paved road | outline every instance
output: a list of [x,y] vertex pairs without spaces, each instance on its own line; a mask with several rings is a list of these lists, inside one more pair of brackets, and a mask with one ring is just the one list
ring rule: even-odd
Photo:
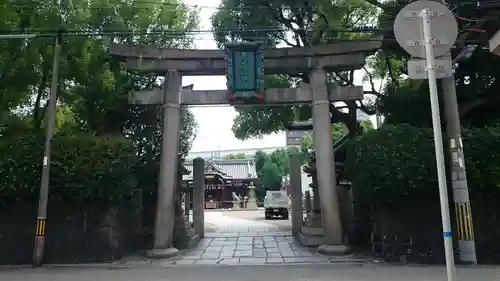
[[[34,269],[12,269],[0,268],[0,281],[148,281],[229,281],[402,281],[446,281],[444,266],[392,266],[380,263],[365,263],[365,260],[354,257],[326,257],[318,255],[313,249],[304,248],[292,241],[289,232],[280,231],[289,221],[272,220],[268,221],[261,219],[261,211],[235,211],[233,212],[206,212],[207,223],[212,223],[215,232],[207,233],[207,238],[203,239],[195,249],[188,251],[178,260],[146,260],[142,257],[123,261],[126,266],[109,270],[109,266],[100,268],[91,267],[54,267]],[[458,268],[458,281],[500,281],[500,267]]]
[[[227,267],[207,267],[171,268],[127,269],[106,270],[102,269],[75,269],[59,268],[37,269],[4,270],[0,269],[0,280],[4,281],[182,281],[265,281],[269,280],[276,281],[446,281],[444,267],[411,267],[374,265],[364,266],[332,265],[303,265],[301,266],[249,266]],[[458,281],[500,281],[500,267],[477,267],[473,268],[464,268],[458,269]]]

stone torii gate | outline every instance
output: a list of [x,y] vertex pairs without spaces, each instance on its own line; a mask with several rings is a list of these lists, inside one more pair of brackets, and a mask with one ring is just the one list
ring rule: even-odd
[[[324,230],[324,245],[319,246],[318,251],[327,254],[344,254],[348,252],[347,246],[343,245],[343,238],[336,187],[331,131],[329,106],[332,102],[363,99],[363,88],[359,86],[341,87],[327,83],[327,72],[360,69],[365,63],[366,56],[375,52],[381,46],[381,39],[370,40],[356,40],[305,48],[263,49],[263,66],[266,74],[288,74],[309,73],[310,84],[302,84],[298,88],[280,89],[266,89],[262,94],[262,105],[312,103],[314,131],[314,143],[316,154],[320,197]],[[148,252],[149,256],[162,258],[174,256],[179,252],[172,246],[174,223],[174,193],[177,182],[176,171],[178,156],[181,105],[203,105],[230,104],[227,90],[197,91],[182,88],[182,76],[205,75],[225,75],[228,67],[228,63],[225,52],[221,50],[197,50],[154,48],[116,44],[110,44],[111,55],[124,61],[129,71],[165,76],[164,89],[155,89],[139,92],[134,92],[129,95],[129,104],[164,104],[163,121],[163,138],[161,148],[160,172],[158,191],[157,214],[155,223],[154,248]]]

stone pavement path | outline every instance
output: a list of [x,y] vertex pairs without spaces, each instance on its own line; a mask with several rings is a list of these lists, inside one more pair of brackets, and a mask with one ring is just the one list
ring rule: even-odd
[[176,262],[177,264],[190,265],[198,264],[209,265],[228,265],[271,264],[279,264],[297,262],[310,262],[329,263],[328,257],[321,256],[312,253],[293,242],[290,236],[281,235],[277,233],[268,233],[271,235],[265,235],[259,236],[257,233],[251,236],[227,237],[208,237],[200,241],[197,247],[184,253],[182,259]]
[[210,228],[216,231],[206,233],[205,238],[201,239],[195,248],[181,252],[181,256],[177,259],[159,260],[149,260],[138,257],[134,261],[129,259],[119,263],[131,265],[135,263],[152,264],[159,264],[163,267],[207,265],[213,266],[222,265],[269,265],[312,264],[347,263],[358,264],[372,262],[372,259],[358,258],[353,256],[329,257],[316,253],[316,248],[307,248],[302,246],[293,239],[290,231],[280,231],[291,221],[277,220],[264,220],[264,211],[239,211],[205,212],[205,224],[210,224]]
[[282,225],[291,222],[280,220],[264,220],[264,210],[255,211],[239,211],[205,212],[205,222],[216,227],[216,232],[206,233],[205,238],[201,240],[195,248],[182,253],[180,260],[172,261],[161,261],[162,266],[193,265],[260,265],[271,264],[275,265],[286,264],[306,263],[325,264],[333,262],[345,262],[362,263],[368,260],[354,258],[353,256],[341,257],[328,257],[317,254],[316,249],[305,248],[298,244],[292,237],[290,231],[280,231]]

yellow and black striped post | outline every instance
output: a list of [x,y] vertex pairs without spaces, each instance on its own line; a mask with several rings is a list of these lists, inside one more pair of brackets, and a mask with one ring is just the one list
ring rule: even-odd
[[35,235],[38,236],[45,236],[46,220],[45,218],[38,218],[36,224],[36,230]]
[[37,266],[40,265],[43,258],[44,252],[45,233],[46,227],[46,218],[42,218],[38,217],[36,221],[35,236],[33,255],[33,266]]
[[464,203],[455,203],[455,207],[457,223],[457,230],[458,240],[469,241],[474,241],[474,232],[473,228],[471,210],[469,201]]

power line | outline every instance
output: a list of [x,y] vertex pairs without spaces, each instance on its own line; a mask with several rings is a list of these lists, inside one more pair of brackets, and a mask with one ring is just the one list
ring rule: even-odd
[[[261,9],[277,9],[282,7],[273,7],[270,5],[257,5],[246,7],[237,7],[227,8],[221,5],[217,6],[197,5],[192,5],[181,3],[158,2],[142,0],[136,0],[131,3],[123,2],[119,3],[130,8],[139,9],[150,9],[154,6],[164,6],[176,8],[182,7],[217,10],[237,11],[241,11]],[[67,6],[71,8],[106,9],[116,9],[116,6],[107,6],[101,5],[97,2],[88,2],[88,5],[82,4],[74,4],[70,1]],[[484,4],[500,4],[500,0],[490,0],[482,1],[472,0],[453,4],[452,6],[472,6],[479,7]],[[364,4],[353,4],[339,3],[334,5],[334,7],[347,8],[358,8],[377,7],[367,2]],[[33,5],[27,4],[10,3],[0,6],[0,9],[8,6],[23,9],[33,8]],[[393,8],[403,7],[407,4],[386,3],[388,4],[380,3],[386,7]],[[140,6],[140,4],[147,5],[152,5],[150,6]]]
[[[92,30],[93,29],[77,29],[73,28],[64,30],[66,35],[90,35],[117,34],[121,33],[128,34],[143,33],[145,32],[153,34],[154,33],[175,35],[200,34],[243,33],[270,33],[277,32],[312,31],[312,28],[298,28],[290,29],[285,27],[281,28],[274,28],[258,27],[249,29],[241,28],[229,28],[209,29],[205,29],[153,30],[144,30],[129,28],[104,28]],[[393,30],[391,28],[381,28],[368,25],[364,26],[354,27],[347,28],[341,25],[337,25],[322,29],[320,31],[327,32],[363,33],[382,32]],[[38,28],[20,29],[16,28],[12,29],[0,29],[0,33],[4,36],[32,33],[40,33],[40,36],[46,36],[46,33],[51,34],[59,27],[52,28]],[[495,16],[479,19],[481,20],[468,19],[458,16],[456,17],[461,20],[484,22],[492,20],[498,20],[499,16]],[[382,22],[378,22],[377,25],[391,24],[394,22],[389,20]]]
[[[253,33],[265,33],[264,40],[272,39],[274,33],[281,33],[301,31],[313,31],[309,28],[301,28],[291,29],[283,27],[284,28],[256,28],[252,29],[238,28],[230,28],[211,30],[213,29],[197,30],[193,29],[175,30],[135,30],[131,28],[104,28],[92,30],[93,29],[66,29],[64,33],[67,36],[132,36],[149,35],[174,36],[190,36],[190,39],[196,39],[192,35],[211,34],[229,34],[250,35]],[[31,28],[27,29],[0,29],[0,39],[6,39],[52,37],[56,35],[55,29],[43,28]],[[326,32],[378,34],[392,30],[392,28],[381,28],[370,26],[364,26],[348,28],[339,25],[337,26],[331,26],[321,31]],[[148,1],[136,1],[133,3],[152,4],[157,4],[171,6],[186,6],[185,4],[169,3],[160,3]],[[459,20],[474,21],[481,21],[498,20],[497,16],[486,18],[480,20],[468,19],[455,15]],[[378,22],[377,25],[392,24],[393,21],[388,20],[386,21]],[[469,3],[477,6],[477,1],[459,3],[459,5],[464,5]],[[496,0],[494,1],[484,1],[480,3],[500,3],[500,1]],[[255,35],[251,39],[258,40]],[[28,7],[25,5],[18,5],[22,7]],[[255,7],[247,7],[251,10]],[[481,32],[478,30],[470,30],[472,31]],[[269,8],[267,5],[261,7]],[[212,6],[210,8],[217,8]]]
[[[177,39],[180,35],[165,34],[160,32],[140,32],[136,33],[66,33],[61,36],[74,37],[91,37],[126,36],[162,36],[173,39]],[[51,34],[26,34],[0,35],[0,39],[8,39],[31,38],[44,38],[57,36],[57,34],[53,33]],[[376,38],[342,38],[338,39],[333,39],[332,42],[343,42],[355,40],[359,42],[360,41],[364,41],[368,42],[372,41],[377,42],[396,42],[396,38],[382,38],[384,39]],[[194,41],[216,41],[211,38],[205,38],[192,36],[188,38]],[[475,44],[486,43],[479,40],[465,40],[464,43],[469,44]],[[255,41],[265,41],[271,39],[268,37],[252,37],[251,39]]]
[[[100,30],[65,29],[64,33],[65,36],[109,36],[132,35],[154,35],[175,36],[198,35],[206,35],[230,33],[240,34],[251,33],[269,33],[268,35],[272,36],[272,33],[277,32],[311,31],[314,29],[308,28],[298,28],[291,30],[279,28],[238,29],[232,28],[218,29],[214,30],[210,29],[198,30],[194,29],[174,30],[135,30],[131,28],[122,28],[112,29],[104,28]],[[9,37],[13,39],[20,38],[43,37],[52,37],[56,35],[55,29],[49,29],[36,28],[32,29],[16,30],[3,29],[5,30],[0,29],[0,39]],[[330,27],[320,31],[327,32],[352,33],[380,33],[393,30],[390,28],[381,28],[368,26],[366,27],[351,28],[335,27]],[[9,31],[11,32],[1,34],[1,32],[6,32]]]
[[[310,31],[313,29],[305,28],[296,28],[292,29],[286,28],[280,28],[258,27],[251,29],[247,29],[239,27],[230,28],[211,30],[213,29],[197,30],[193,29],[189,30],[163,30],[158,32],[173,34],[213,33],[252,33],[250,32],[259,33],[283,32],[304,31]],[[343,25],[331,26],[330,27],[321,31],[359,33],[365,33],[381,31],[387,31],[390,29],[383,29],[375,27],[369,25],[356,27],[346,28]],[[137,31],[130,28],[105,28],[92,30],[90,29],[66,29],[65,34],[78,33],[97,33],[101,32],[116,33],[132,33]],[[54,27],[53,29],[47,28],[35,28],[21,29],[17,28],[5,29],[0,29],[0,33],[8,33],[1,36],[8,35],[30,33],[52,33],[59,27]],[[455,14],[456,18],[463,21],[474,22],[483,22],[493,20],[498,20],[499,16],[494,16],[478,19],[468,19]],[[385,21],[377,21],[376,25],[392,24],[393,20],[387,20]],[[165,3],[157,3],[164,5],[181,5],[183,4]],[[495,0],[495,3],[500,3],[500,0]],[[154,3],[152,2],[139,2],[142,3]],[[38,37],[44,36],[40,34]]]
[[[173,29],[169,30],[144,30],[129,28],[104,28],[100,29],[66,29],[64,33],[66,34],[79,33],[91,34],[98,33],[123,33],[146,32],[150,32],[177,35],[193,34],[236,33],[262,33],[304,31],[312,31],[312,28],[296,28],[292,30],[285,28],[251,28],[253,29],[235,28],[205,29],[181,29],[177,30]],[[340,25],[336,26],[331,26],[321,31],[363,33],[386,31],[390,29],[383,29],[376,27],[368,26],[362,27],[346,28]],[[0,32],[11,32],[7,34],[19,34],[31,32],[34,33],[53,33],[56,28],[52,29],[48,28],[13,29],[0,29]]]

